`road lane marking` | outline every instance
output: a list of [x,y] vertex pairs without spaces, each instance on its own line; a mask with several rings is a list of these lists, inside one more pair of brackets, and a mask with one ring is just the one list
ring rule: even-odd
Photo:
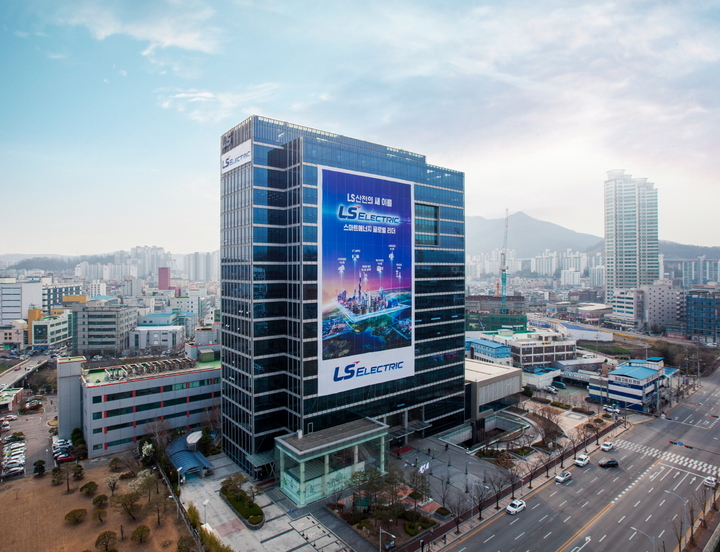
[[595,477],[595,478],[591,480],[591,483],[597,480],[598,478],[599,477]]
[[641,502],[641,500],[640,500],[632,507],[636,508]]
[[652,516],[652,514],[650,514],[646,519],[645,521],[647,522]]
[[599,543],[603,541],[606,537],[608,535],[602,535],[604,536],[600,538],[598,542]]
[[495,535],[494,534],[492,535],[483,542],[486,543],[489,541],[493,538],[494,538]]
[[567,500],[563,501],[559,506],[560,507],[562,507],[566,502],[567,504]]
[[516,519],[509,523],[509,525],[511,525],[520,520],[518,519],[520,518],[516,518]]
[[659,534],[657,538],[661,538],[665,531],[665,529],[663,529],[660,534]]
[[589,504],[589,501],[587,501],[580,507],[583,508],[588,504]]
[[617,481],[619,478],[619,476],[615,477],[612,481],[613,482]]
[[544,516],[544,517],[537,521],[540,522],[541,522],[549,516],[547,515]]
[[632,540],[632,539],[637,533],[638,532],[633,532],[631,536],[630,536],[628,540]]
[[534,509],[538,507],[539,506],[541,505],[539,503],[537,504],[530,509]]
[[600,492],[599,490],[597,494],[599,495],[600,494],[603,492],[604,492],[604,488],[600,490]]
[[[611,508],[613,504],[609,503],[583,526],[576,532],[561,546],[557,548],[555,552],[564,552],[571,543],[572,543],[593,524]],[[569,520],[571,516],[567,516],[569,517],[562,523],[565,523]]]
[[548,534],[543,537],[545,539],[549,537],[552,533],[553,532],[549,532]]
[[626,516],[623,516],[623,517],[619,519],[617,523],[619,524],[620,523],[624,520]]
[[514,540],[517,540],[525,534],[525,532],[523,532],[517,536]]
[[648,492],[648,494],[652,492],[654,490],[654,486],[653,488],[652,486]]
[[550,493],[549,497],[555,496],[553,495],[557,494],[558,491],[557,490],[555,491],[551,494]]
[[659,506],[660,507],[664,504],[665,500],[664,498],[660,503]]
[[565,523],[573,516],[569,516],[562,522]]

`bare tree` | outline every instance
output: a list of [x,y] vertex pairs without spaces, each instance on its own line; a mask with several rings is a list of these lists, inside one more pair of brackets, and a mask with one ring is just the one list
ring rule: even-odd
[[701,518],[702,527],[707,528],[707,487],[703,485],[700,490],[696,491],[691,497],[691,500],[696,503],[697,508],[702,514],[702,520]]
[[695,544],[694,534],[695,524],[695,519],[698,512],[697,506],[695,502],[692,498],[686,502],[687,506],[687,511],[689,518],[687,521],[690,526],[690,538],[689,542],[692,544]]
[[492,491],[495,496],[496,504],[495,509],[498,510],[500,509],[499,502],[500,498],[500,494],[506,483],[507,479],[505,473],[499,471],[495,471],[488,477],[487,481]]
[[215,431],[217,430],[221,430],[221,420],[222,418],[220,406],[216,406],[212,408],[206,408],[201,419],[201,423],[206,426],[209,426],[211,430]]
[[475,505],[478,509],[478,519],[482,521],[482,513],[485,500],[490,497],[491,491],[490,487],[483,482],[476,482],[471,488],[471,497]]
[[459,526],[462,521],[463,521],[462,516],[464,512],[464,508],[463,507],[466,501],[466,500],[462,494],[456,492],[451,495],[448,501],[448,508],[450,511],[454,521],[456,525],[456,533],[460,533]]
[[515,500],[515,488],[518,482],[522,480],[521,472],[522,468],[516,462],[512,467],[505,471],[505,476],[507,481],[511,487],[511,498]]
[[440,483],[439,498],[441,502],[441,506],[445,507],[452,488],[450,480],[449,469],[447,475],[439,477]]
[[584,432],[580,429],[576,427],[571,430],[566,434],[572,446],[573,452],[573,458],[576,458],[578,449],[584,441]]
[[153,441],[164,451],[166,447],[169,443],[171,438],[172,427],[169,421],[156,418],[151,421],[146,423],[144,427],[145,433],[150,436]]
[[525,474],[528,478],[529,489],[532,489],[532,482],[536,474],[536,472],[543,464],[543,459],[537,456],[533,456],[525,461],[522,466]]
[[672,520],[672,529],[678,543],[678,550],[682,550],[682,544],[685,531],[684,524],[684,518],[680,517]]

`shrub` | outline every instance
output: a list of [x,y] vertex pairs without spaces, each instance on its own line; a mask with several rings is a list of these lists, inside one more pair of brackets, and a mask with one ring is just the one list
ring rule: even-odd
[[419,531],[418,526],[414,523],[405,521],[404,526],[405,532],[409,534],[407,535],[413,536],[417,535]]
[[368,518],[368,514],[361,512],[347,512],[342,514],[344,521],[350,525],[355,525],[359,523],[364,519]]
[[92,503],[96,508],[102,508],[104,505],[108,500],[107,494],[106,496],[104,493],[93,498]]
[[253,525],[256,525],[262,522],[262,516],[250,516],[250,518],[248,518],[248,522]]
[[81,486],[79,490],[89,496],[93,495],[96,491],[98,487],[98,486],[94,481],[90,481],[85,484]]
[[399,515],[400,518],[412,523],[417,523],[422,519],[422,515],[420,512],[413,510],[406,510]]
[[446,516],[450,514],[450,510],[444,507],[441,507],[436,510],[437,515]]
[[119,458],[115,457],[110,460],[108,467],[109,466],[110,470],[115,471],[119,471],[122,467],[122,462]]
[[107,552],[112,548],[117,541],[117,533],[113,531],[105,531],[99,534],[95,542],[95,546],[97,549],[101,549]]
[[187,513],[188,519],[193,528],[197,528],[201,526],[201,520],[199,512],[197,508],[194,503],[190,502],[187,508]]
[[119,479],[123,480],[127,479],[131,479],[135,477],[135,474],[132,472],[125,472],[121,474],[120,475]]
[[65,515],[65,520],[71,523],[78,524],[83,521],[83,520],[87,514],[87,509],[76,509],[69,512]]

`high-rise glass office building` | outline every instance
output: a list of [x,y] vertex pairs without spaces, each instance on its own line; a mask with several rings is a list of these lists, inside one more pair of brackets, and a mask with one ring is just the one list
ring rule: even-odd
[[635,289],[643,285],[652,284],[661,277],[660,272],[658,241],[658,214],[657,191],[646,178],[635,178],[621,170],[608,171],[608,178],[604,185],[605,245],[606,280],[606,302],[611,302],[616,289]]
[[384,447],[400,442],[414,431],[434,432],[463,422],[464,342],[464,173],[427,164],[424,155],[254,115],[221,136],[221,194],[222,366],[224,450],[252,475],[261,476],[273,468],[275,439],[293,434],[307,436],[345,424],[348,429],[369,420],[385,426]]

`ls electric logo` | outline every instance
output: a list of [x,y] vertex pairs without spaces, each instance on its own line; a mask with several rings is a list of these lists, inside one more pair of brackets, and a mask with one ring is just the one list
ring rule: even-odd
[[338,218],[342,220],[355,220],[367,222],[373,222],[391,224],[397,225],[400,224],[400,216],[378,214],[362,211],[360,207],[355,206],[347,207],[343,205],[339,205],[338,212]]
[[340,367],[336,367],[334,371],[333,380],[338,382],[351,379],[355,377],[359,377],[376,374],[380,374],[386,371],[401,370],[403,367],[404,361],[369,367],[358,367],[360,360],[346,366],[345,367],[341,376],[340,372]]
[[249,140],[232,149],[221,156],[221,175],[235,167],[248,162],[252,160],[251,152],[252,142]]

